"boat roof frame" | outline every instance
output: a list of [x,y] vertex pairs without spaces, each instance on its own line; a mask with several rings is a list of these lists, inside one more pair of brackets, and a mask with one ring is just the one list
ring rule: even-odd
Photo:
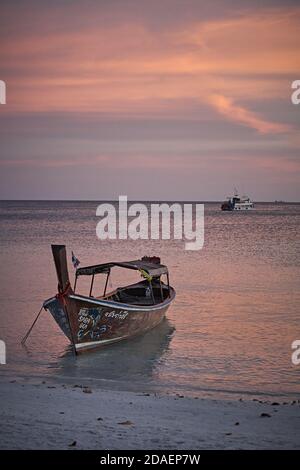
[[141,260],[132,260],[134,261],[116,262],[112,262],[79,268],[76,271],[76,278],[83,275],[88,276],[93,276],[97,274],[108,274],[113,267],[119,267],[139,271],[144,271],[150,276],[159,278],[161,276],[165,274],[168,275],[168,268],[164,265],[157,263]]

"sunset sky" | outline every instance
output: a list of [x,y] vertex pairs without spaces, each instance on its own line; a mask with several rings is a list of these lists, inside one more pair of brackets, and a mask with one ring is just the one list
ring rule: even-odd
[[7,105],[0,105],[0,199],[117,199],[121,193],[138,200],[222,200],[236,187],[256,200],[300,200],[300,107],[291,103],[291,82],[300,78],[300,1],[140,0],[13,0],[0,2],[0,79],[7,83]]

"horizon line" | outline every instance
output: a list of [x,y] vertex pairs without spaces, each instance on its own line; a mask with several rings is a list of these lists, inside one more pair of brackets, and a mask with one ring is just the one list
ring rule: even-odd
[[[119,199],[1,199],[0,197],[0,202],[119,202]],[[172,199],[174,200],[156,199],[128,199],[127,202],[146,202],[177,203],[222,203],[225,199],[219,200],[198,200],[184,199],[180,200]],[[298,201],[293,201],[283,200],[277,199],[279,200],[261,200],[253,201],[254,203],[265,204],[275,203],[280,204],[300,204],[300,200]]]

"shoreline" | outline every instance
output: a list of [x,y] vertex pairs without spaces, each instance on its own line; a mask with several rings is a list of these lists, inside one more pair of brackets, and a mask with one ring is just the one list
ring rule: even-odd
[[300,417],[300,400],[284,404],[278,402],[268,403],[257,400],[248,401],[244,399],[232,400],[190,397],[143,392],[131,392],[94,388],[79,382],[73,384],[56,382],[46,379],[35,384],[6,377],[0,379],[0,398],[1,402],[0,415],[0,449],[94,449],[98,450],[139,449],[299,449]]
[[139,394],[140,393],[149,393],[153,395],[169,396],[184,395],[185,398],[198,399],[206,399],[216,401],[233,401],[258,402],[266,404],[277,402],[281,405],[290,404],[298,400],[300,405],[300,395],[295,391],[276,391],[278,392],[252,390],[252,391],[223,389],[189,387],[184,384],[176,384],[176,388],[173,383],[160,383],[144,378],[133,383],[129,379],[112,378],[102,377],[104,378],[73,375],[59,374],[55,374],[42,372],[29,375],[16,370],[14,371],[10,369],[6,371],[2,369],[0,377],[0,384],[3,382],[16,382],[24,384],[39,385],[45,381],[49,384],[61,386],[63,385],[70,386],[80,382],[81,385],[90,387],[95,390],[127,392]]

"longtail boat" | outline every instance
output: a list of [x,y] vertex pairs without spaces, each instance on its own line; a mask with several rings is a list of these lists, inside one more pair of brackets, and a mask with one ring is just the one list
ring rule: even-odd
[[[113,343],[142,334],[158,325],[164,317],[167,310],[175,297],[175,290],[169,285],[169,276],[167,267],[161,264],[158,257],[145,257],[139,260],[123,262],[113,262],[78,268],[76,269],[74,291],[70,284],[67,263],[66,249],[65,245],[52,245],[52,252],[55,264],[58,282],[58,294],[42,303],[44,308],[49,311],[63,332],[73,345],[76,354],[81,352]],[[111,272],[114,267],[136,270],[143,278],[137,283],[118,288],[108,293],[106,292]],[[91,276],[89,295],[87,296],[76,292],[77,282],[81,276]],[[95,275],[105,275],[104,290],[101,296],[93,296]]]

